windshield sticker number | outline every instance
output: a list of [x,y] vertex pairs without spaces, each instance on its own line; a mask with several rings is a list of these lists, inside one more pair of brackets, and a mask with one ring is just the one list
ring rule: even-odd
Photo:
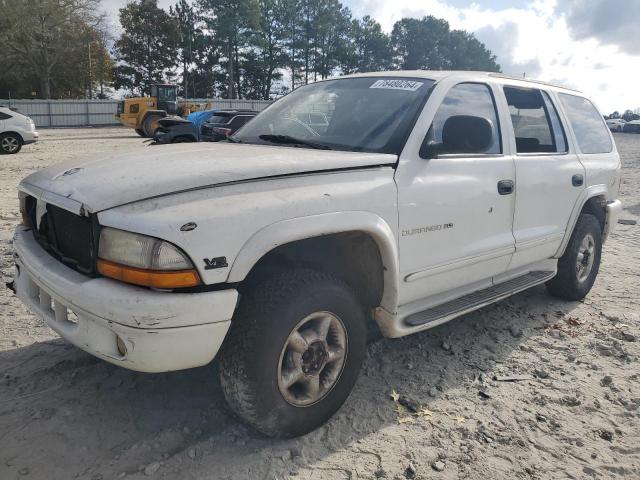
[[401,90],[410,91],[415,91],[419,89],[424,83],[419,81],[401,80],[392,80],[387,79],[383,80],[377,80],[368,88],[383,89]]

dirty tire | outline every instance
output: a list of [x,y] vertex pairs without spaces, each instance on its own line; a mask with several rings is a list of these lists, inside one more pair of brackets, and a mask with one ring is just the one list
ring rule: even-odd
[[21,150],[22,146],[22,139],[19,135],[12,133],[0,134],[0,154],[17,154]]
[[[367,331],[364,310],[354,293],[343,283],[330,275],[312,270],[300,269],[276,274],[257,286],[243,298],[234,317],[230,331],[222,348],[220,373],[221,385],[230,408],[247,423],[263,434],[274,437],[293,437],[305,434],[321,426],[339,409],[349,395],[357,379],[366,350]],[[316,312],[328,313],[339,318],[346,334],[346,355],[339,374],[332,387],[316,402],[306,406],[296,406],[286,400],[279,387],[279,366],[283,364],[281,355],[291,333],[297,328],[301,321]]]
[[[600,223],[594,215],[588,214],[581,214],[578,220],[564,254],[558,261],[558,274],[546,284],[547,289],[551,295],[566,300],[574,301],[583,299],[590,292],[598,273],[601,259],[602,233]],[[587,277],[581,280],[577,267],[579,257],[583,243],[588,236],[594,240],[593,261]]]
[[154,133],[155,133],[155,129],[153,129],[153,123],[154,123],[161,118],[160,116],[156,115],[150,115],[144,120],[143,125],[143,131],[146,137],[148,138],[152,138]]
[[142,137],[146,137],[145,131],[142,129],[135,129],[135,131],[138,135]]

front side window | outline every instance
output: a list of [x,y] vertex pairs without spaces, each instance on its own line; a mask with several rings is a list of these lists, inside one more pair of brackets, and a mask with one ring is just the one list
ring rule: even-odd
[[[409,134],[434,82],[423,78],[360,77],[323,81],[301,87],[281,99],[259,114],[233,136],[232,140],[256,144],[278,144],[305,147],[316,147],[340,150],[399,154]],[[318,124],[310,121],[312,113],[315,120],[320,112],[324,121]]]
[[586,154],[605,153],[610,153],[613,149],[610,135],[603,118],[592,103],[586,98],[568,94],[559,94],[560,99],[576,137],[576,139],[581,151]]
[[564,133],[556,111],[547,93],[540,90],[505,86],[504,91],[509,108],[516,142],[517,153],[563,153],[567,151]]
[[0,112],[0,120],[5,120],[11,118],[12,118],[12,116],[7,114],[3,112]]
[[[443,135],[445,123],[454,117],[466,116],[481,117],[489,121],[492,131],[492,137],[487,148],[477,153],[488,154],[501,154],[501,148],[497,114],[492,94],[487,85],[475,83],[461,83],[450,89],[437,111],[427,138],[427,142],[444,143]],[[450,154],[467,153],[464,151],[457,151],[449,149],[445,153]]]

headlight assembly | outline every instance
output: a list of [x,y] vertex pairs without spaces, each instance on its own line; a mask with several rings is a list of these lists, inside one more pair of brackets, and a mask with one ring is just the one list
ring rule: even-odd
[[177,247],[168,242],[156,238],[107,227],[101,229],[98,252],[98,270],[102,275],[129,283],[163,289],[191,287],[200,284],[200,279],[198,274],[189,258]]

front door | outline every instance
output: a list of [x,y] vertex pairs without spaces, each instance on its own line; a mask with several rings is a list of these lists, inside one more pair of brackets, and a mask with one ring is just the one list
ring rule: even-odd
[[[434,156],[425,153],[423,148],[406,148],[401,157],[396,175],[399,199],[399,237],[401,280],[399,296],[401,305],[443,292],[491,281],[492,277],[506,270],[514,250],[512,227],[514,200],[512,188],[515,177],[513,158],[503,155],[501,132],[493,88],[487,83],[462,83],[447,85],[440,83],[432,94],[425,112],[415,128],[423,128],[423,146],[428,142],[442,142],[443,125],[450,118],[456,116],[473,116],[486,118],[491,124],[494,137],[486,151],[474,154],[450,152]],[[430,122],[428,116],[434,102],[438,106]]]

